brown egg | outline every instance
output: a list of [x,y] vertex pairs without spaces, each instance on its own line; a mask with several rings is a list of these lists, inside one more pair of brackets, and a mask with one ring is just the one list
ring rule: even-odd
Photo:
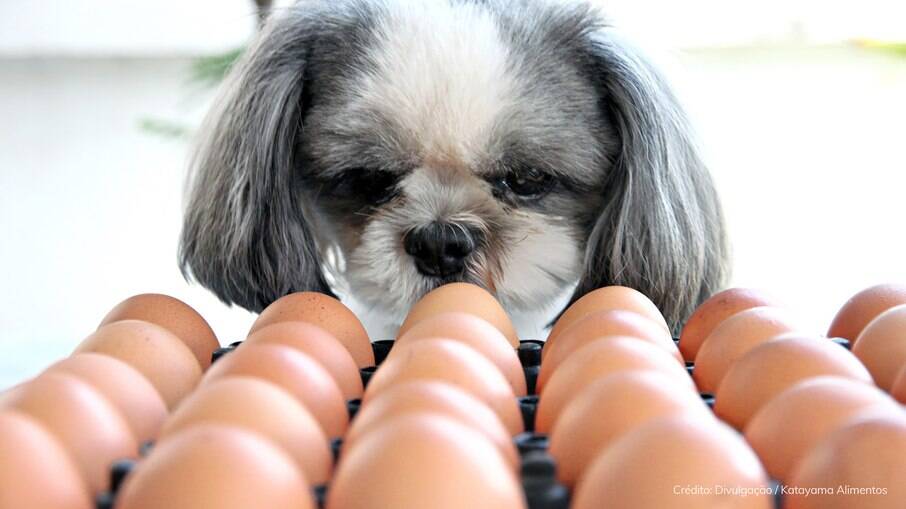
[[840,346],[825,339],[786,337],[764,343],[755,347],[735,363],[726,374],[717,391],[714,410],[719,417],[738,429],[742,429],[763,405],[787,388],[804,379],[823,375],[840,376],[864,383],[871,383],[871,376],[862,364],[849,352]]
[[543,350],[548,353],[544,357],[536,384],[539,393],[559,366],[574,351],[594,340],[604,337],[633,337],[650,343],[663,349],[677,360],[683,366],[684,362],[677,349],[675,344],[667,331],[652,321],[635,312],[620,310],[607,310],[589,314],[577,321],[561,333],[555,343],[547,344]]
[[140,463],[135,470],[126,480],[117,498],[116,509],[243,509],[256,508],[279,509],[312,509],[316,507],[308,483],[303,474],[288,455],[261,435],[235,427],[220,425],[201,425],[183,431],[155,447],[151,455]]
[[337,339],[320,327],[312,324],[301,322],[280,322],[261,328],[246,339],[244,346],[259,344],[278,344],[294,348],[310,356],[329,372],[347,400],[361,398],[364,389],[359,369],[355,361],[351,355]]
[[0,404],[0,409],[20,411],[35,419],[57,438],[77,464],[92,493],[98,493],[109,488],[108,469],[112,461],[138,456],[138,446],[126,421],[110,402],[89,384],[71,375],[60,373],[46,373],[5,393]]
[[121,320],[140,320],[156,324],[168,330],[181,339],[194,354],[204,372],[210,365],[213,351],[221,346],[209,324],[195,309],[178,299],[163,294],[141,294],[126,299],[111,310],[100,323],[99,327]]
[[679,387],[671,377],[653,371],[626,371],[603,376],[582,389],[564,409],[551,432],[549,452],[557,462],[559,479],[570,489],[592,461],[604,450],[623,436],[646,422],[657,418],[678,415],[685,412],[697,412],[707,416],[713,415],[699,396],[685,387]]
[[591,313],[614,309],[635,312],[650,319],[663,328],[670,335],[670,330],[663,316],[653,302],[639,291],[624,286],[609,286],[592,291],[583,296],[568,307],[555,323],[548,336],[545,350],[551,348],[560,333],[564,331],[571,325]]
[[386,360],[376,372],[366,388],[364,399],[365,404],[385,390],[395,385],[414,380],[432,380],[448,382],[466,391],[484,402],[497,414],[511,435],[516,435],[524,430],[521,413],[510,385],[496,367],[476,350],[459,342],[443,339],[432,339],[411,344],[402,354]]
[[147,322],[135,320],[124,320],[111,323],[100,328],[85,339],[75,350],[73,354],[93,352],[110,356],[127,363],[144,375],[158,391],[171,411],[189,392],[194,389],[201,377],[201,369],[192,351],[176,336],[160,326]]
[[694,379],[701,392],[714,393],[730,367],[747,352],[759,344],[766,342],[786,333],[796,330],[798,326],[795,319],[786,310],[770,307],[757,307],[742,311],[726,319],[717,326],[702,344],[695,359]]
[[319,484],[329,480],[333,462],[327,439],[313,415],[286,391],[267,381],[245,376],[230,376],[205,384],[182,403],[167,422],[161,433],[160,443],[165,443],[172,437],[184,430],[205,423],[230,425],[257,432],[270,439],[292,457],[311,483]]
[[487,321],[473,315],[455,312],[435,315],[421,321],[396,340],[389,356],[396,355],[412,342],[434,338],[450,339],[461,342],[473,348],[494,363],[509,382],[516,396],[525,396],[527,391],[525,374],[516,352],[512,345],[502,333]]
[[465,283],[450,283],[437,288],[423,296],[411,309],[400,329],[397,336],[401,337],[411,328],[425,319],[441,313],[460,312],[473,315],[486,321],[498,329],[509,341],[514,348],[519,347],[519,339],[508,315],[496,299],[486,290],[476,285]]
[[617,372],[633,370],[653,370],[670,377],[679,387],[695,392],[694,384],[684,368],[660,348],[634,338],[624,337],[600,338],[575,351],[555,372],[541,394],[537,410],[535,426],[538,432],[548,432],[552,429],[562,410],[572,401],[582,388],[599,378]]
[[343,436],[348,425],[348,411],[341,391],[328,372],[311,357],[290,347],[274,344],[255,344],[241,347],[212,366],[202,383],[204,385],[226,376],[250,376],[271,382],[287,391],[299,401],[316,419],[327,436],[331,438]]
[[[887,413],[883,415],[871,415],[864,418],[856,417],[838,429],[811,451],[799,464],[792,476],[791,485],[800,489],[785,496],[784,509],[901,509],[906,498],[906,416]],[[830,487],[831,493],[825,492]]]
[[155,439],[168,414],[166,404],[155,388],[143,375],[130,365],[110,356],[92,353],[75,354],[56,363],[45,371],[49,373],[60,372],[75,376],[88,383],[117,408],[125,419],[138,443]]
[[901,412],[895,401],[872,385],[837,377],[817,377],[804,380],[788,388],[766,403],[751,419],[745,429],[745,437],[761,459],[770,475],[774,478],[787,481],[797,463],[832,432],[854,415],[871,407],[883,408],[893,412]]
[[891,307],[906,304],[906,286],[885,284],[871,287],[856,294],[845,303],[834,318],[827,334],[828,337],[840,337],[854,342],[866,326],[876,317]]
[[93,497],[78,468],[61,444],[38,422],[24,414],[13,411],[1,411],[0,416],[0,509],[94,509]]
[[879,387],[888,391],[892,389],[897,374],[906,364],[906,304],[886,310],[869,323],[858,337],[852,347],[853,354],[865,365]]
[[398,384],[384,390],[360,410],[353,421],[344,439],[343,448],[344,454],[352,449],[357,441],[379,427],[382,423],[400,415],[426,412],[440,414],[451,418],[481,433],[497,446],[507,463],[516,469],[519,460],[517,452],[511,437],[496,414],[480,400],[461,389],[448,383],[422,380]]
[[509,465],[504,461],[497,448],[482,433],[443,415],[422,413],[399,416],[382,423],[359,441],[354,449],[343,455],[327,497],[325,509],[518,509],[526,507],[522,489]]
[[253,324],[249,335],[266,326],[276,323],[290,321],[299,321],[313,324],[322,328],[339,340],[352,356],[359,368],[373,366],[375,362],[370,340],[364,327],[352,311],[338,300],[324,294],[313,292],[300,292],[284,296],[266,307]]
[[733,315],[749,308],[774,305],[774,300],[757,290],[746,288],[732,288],[715,294],[701,304],[689,318],[682,329],[680,337],[679,348],[686,361],[694,361],[699,349],[704,341],[721,322]]
[[902,404],[906,405],[906,365],[904,365],[895,380],[892,388],[890,392],[891,395]]
[[768,486],[768,478],[756,456],[737,433],[714,418],[686,413],[679,416],[654,419],[627,434],[599,455],[580,479],[571,504],[572,509],[628,508],[632,509],[774,509],[774,502]]

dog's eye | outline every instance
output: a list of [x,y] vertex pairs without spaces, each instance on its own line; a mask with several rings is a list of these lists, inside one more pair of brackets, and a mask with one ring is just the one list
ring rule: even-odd
[[511,171],[506,174],[501,181],[503,185],[517,195],[524,198],[539,197],[547,192],[552,188],[555,181],[551,175],[541,171],[533,169],[522,169],[518,171]]
[[370,170],[362,168],[345,170],[342,175],[330,185],[330,192],[335,196],[342,198],[363,200],[371,205],[380,205],[392,199],[395,194],[398,181],[398,176],[390,172],[379,170]]

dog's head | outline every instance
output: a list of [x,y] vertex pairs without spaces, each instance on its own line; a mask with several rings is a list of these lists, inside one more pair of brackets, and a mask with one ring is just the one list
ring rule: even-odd
[[274,16],[231,73],[207,122],[194,162],[180,256],[183,269],[224,300],[256,311],[291,291],[312,290],[330,293],[328,274],[338,277],[357,298],[398,318],[423,294],[446,281],[469,281],[491,289],[508,309],[538,310],[576,283],[574,299],[599,286],[618,284],[634,287],[650,296],[674,326],[724,280],[726,252],[720,208],[709,176],[697,154],[684,114],[658,72],[583,4],[517,0],[334,0],[301,2]]

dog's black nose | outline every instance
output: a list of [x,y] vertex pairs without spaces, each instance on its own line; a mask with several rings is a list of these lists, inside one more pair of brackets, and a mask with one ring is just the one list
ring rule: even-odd
[[434,222],[413,230],[406,234],[403,240],[405,251],[415,259],[416,266],[421,273],[430,276],[445,277],[461,273],[465,267],[465,259],[476,249],[475,237],[467,227],[446,223]]

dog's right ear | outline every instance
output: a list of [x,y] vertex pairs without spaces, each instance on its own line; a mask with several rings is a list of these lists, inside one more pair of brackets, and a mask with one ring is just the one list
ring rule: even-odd
[[193,157],[187,191],[187,202],[179,252],[179,263],[185,278],[196,280],[212,291],[225,303],[236,304],[253,311],[259,311],[281,296],[296,291],[316,291],[331,294],[324,276],[308,208],[293,182],[298,163],[295,153],[305,107],[308,54],[317,21],[291,9],[287,16],[271,20],[227,77],[220,96],[203,124],[202,137]]

